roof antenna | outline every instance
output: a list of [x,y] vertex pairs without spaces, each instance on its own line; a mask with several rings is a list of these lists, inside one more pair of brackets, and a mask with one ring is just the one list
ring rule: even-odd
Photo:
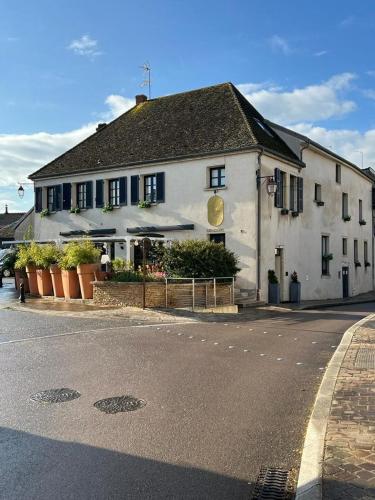
[[144,79],[140,86],[143,87],[148,87],[148,98],[151,99],[151,67],[149,63],[147,62],[140,66],[141,69],[143,69],[144,75]]

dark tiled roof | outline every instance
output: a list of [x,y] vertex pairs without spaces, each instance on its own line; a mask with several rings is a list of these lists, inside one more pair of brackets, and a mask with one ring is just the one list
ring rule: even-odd
[[149,100],[134,107],[100,130],[76,146],[31,175],[30,179],[35,179],[81,172],[88,172],[120,165],[124,166],[204,155],[219,154],[225,152],[242,150],[257,146],[262,146],[297,163],[301,163],[298,158],[264,120],[263,118],[238,90],[230,82],[219,85],[159,98]]
[[0,213],[0,228],[2,228],[5,226],[7,226],[16,222],[20,219],[26,214],[24,213]]

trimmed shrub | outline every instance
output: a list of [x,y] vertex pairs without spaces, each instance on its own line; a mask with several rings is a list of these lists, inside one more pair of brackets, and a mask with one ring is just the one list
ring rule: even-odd
[[234,253],[226,248],[223,244],[219,244],[206,240],[187,240],[183,241],[174,241],[170,247],[160,247],[158,250],[160,263],[168,276],[173,277],[192,277],[197,278],[228,277],[234,276],[241,270],[238,266],[238,259]]
[[91,264],[98,263],[100,260],[101,251],[95,247],[94,243],[91,240],[85,239],[81,241],[73,241],[64,246],[63,253],[58,262],[60,267],[65,270],[69,270],[76,269],[78,265],[87,264]]

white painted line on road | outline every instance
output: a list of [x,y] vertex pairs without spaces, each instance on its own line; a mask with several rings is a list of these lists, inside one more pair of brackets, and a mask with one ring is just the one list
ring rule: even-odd
[[232,349],[236,346],[231,345],[227,347],[230,349]]
[[219,345],[219,343],[218,342],[214,342],[214,345]]
[[201,339],[201,342],[206,342],[206,339]]
[[[119,326],[106,328],[86,330],[82,330],[73,332],[68,332],[59,334],[51,335],[40,336],[27,338],[17,339],[5,341],[0,342],[0,346],[10,344],[17,343],[34,341],[36,340],[49,339],[57,337],[61,337],[77,335],[84,334],[95,334],[108,331],[129,329],[142,328],[155,328],[159,323],[157,324],[141,325],[137,325]],[[163,326],[189,325],[194,324],[200,324],[204,322],[195,322],[187,321],[189,322],[171,323],[167,324]]]

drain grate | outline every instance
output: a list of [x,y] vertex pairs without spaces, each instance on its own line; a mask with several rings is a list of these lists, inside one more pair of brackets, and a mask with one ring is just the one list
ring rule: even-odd
[[114,414],[120,412],[126,412],[138,410],[146,405],[146,403],[144,400],[138,399],[132,396],[127,395],[125,396],[121,396],[113,397],[97,401],[94,405],[96,408],[108,414]]
[[39,392],[30,396],[30,399],[37,402],[48,403],[59,403],[64,402],[71,401],[80,397],[81,395],[80,393],[72,389],[66,388],[61,388],[59,389],[51,389]]
[[262,468],[255,484],[252,500],[286,500],[291,498],[291,492],[289,486],[289,471],[278,468]]
[[356,356],[354,366],[355,364],[355,368],[364,369],[375,369],[375,350],[372,346],[371,348],[359,348]]

